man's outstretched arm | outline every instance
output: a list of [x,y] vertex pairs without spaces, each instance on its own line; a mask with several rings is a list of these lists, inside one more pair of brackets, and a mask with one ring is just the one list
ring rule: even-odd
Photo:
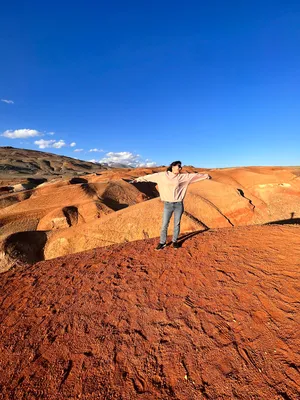
[[155,174],[151,174],[136,178],[131,181],[130,182],[130,183],[141,182],[149,182],[158,183],[159,177],[159,173],[153,173]]
[[192,174],[188,174],[189,182],[190,183],[194,183],[202,180],[211,179],[211,176],[209,174],[197,173],[190,173]]

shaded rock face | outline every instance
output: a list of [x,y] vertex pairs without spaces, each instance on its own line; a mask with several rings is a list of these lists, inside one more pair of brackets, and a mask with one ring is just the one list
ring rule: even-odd
[[72,226],[77,225],[78,221],[78,208],[74,206],[67,206],[62,209],[64,215],[67,221],[69,227]]
[[130,399],[164,400],[209,399],[283,399],[298,400],[300,392],[300,355],[299,351],[300,285],[300,227],[293,225],[276,226],[272,225],[220,229],[186,235],[181,241],[182,247],[178,250],[168,247],[157,253],[153,248],[156,243],[153,239],[101,248],[87,252],[16,268],[1,275],[0,284],[0,371],[1,398],[5,400],[28,398],[34,399],[63,400],[68,398],[125,400]]
[[69,182],[71,184],[77,184],[84,183],[88,183],[88,180],[81,177],[76,177],[72,178]]
[[12,259],[16,259],[23,263],[27,264],[31,264],[35,263],[44,259],[43,249],[46,243],[47,238],[47,234],[44,232],[39,231],[35,232],[19,232],[9,236],[5,243],[4,250],[8,257]]
[[68,206],[56,209],[52,212],[48,214],[43,218],[40,221],[37,228],[39,230],[54,230],[67,228],[71,226],[77,225],[79,217],[78,214],[78,208],[74,206]]

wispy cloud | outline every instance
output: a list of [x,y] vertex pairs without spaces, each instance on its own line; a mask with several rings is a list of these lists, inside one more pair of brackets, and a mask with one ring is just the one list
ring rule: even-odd
[[14,101],[11,100],[1,99],[2,102],[9,104],[14,104]]
[[40,136],[44,135],[40,132],[36,130],[30,129],[19,129],[15,130],[6,130],[1,136],[12,139],[21,138],[21,139],[39,136]]
[[41,139],[34,142],[40,149],[51,148],[58,148],[58,149],[62,147],[66,146],[66,144],[64,140],[58,140],[60,141],[52,140],[47,140]]
[[94,149],[90,149],[89,152],[104,152],[104,150],[96,148],[92,148]]
[[47,134],[52,136],[53,134],[54,136],[55,132],[48,132]]
[[81,152],[85,149],[74,149],[74,152]]
[[53,145],[52,147],[56,148],[60,148],[66,146],[66,144],[64,140],[58,140],[60,141],[56,141]]
[[70,145],[70,147],[75,147],[76,146],[76,142],[72,142]]
[[152,167],[156,166],[156,163],[149,160],[143,160],[139,154],[134,154],[130,152],[108,152],[105,157],[98,161],[101,163],[107,163],[108,165],[121,164],[125,165],[129,167]]

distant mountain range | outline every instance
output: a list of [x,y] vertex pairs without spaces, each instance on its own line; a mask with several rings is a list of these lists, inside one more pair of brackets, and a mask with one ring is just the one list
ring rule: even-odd
[[[73,158],[46,152],[10,147],[0,147],[0,177],[3,178],[21,176],[25,177],[30,176],[54,176],[77,175],[89,174],[104,170],[111,169],[112,166],[80,160]],[[117,167],[122,168],[119,164]]]

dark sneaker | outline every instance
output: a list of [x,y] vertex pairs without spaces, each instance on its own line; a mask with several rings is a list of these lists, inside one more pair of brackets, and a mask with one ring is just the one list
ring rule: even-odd
[[177,249],[181,247],[180,243],[176,241],[177,242],[172,242],[172,247],[176,249]]
[[165,246],[166,248],[166,243],[161,244],[163,243],[159,243],[156,248],[155,250],[160,250],[164,248]]

